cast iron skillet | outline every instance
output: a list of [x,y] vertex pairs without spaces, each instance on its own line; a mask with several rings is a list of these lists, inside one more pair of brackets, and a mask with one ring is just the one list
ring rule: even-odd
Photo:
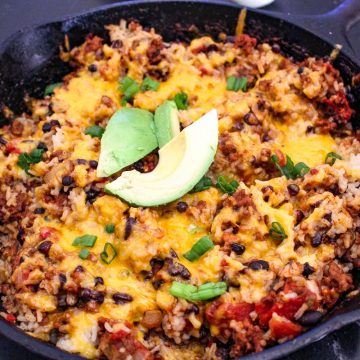
[[[142,1],[137,0],[103,7],[80,15],[44,25],[33,27],[17,32],[0,46],[0,104],[7,104],[16,114],[27,110],[23,100],[25,94],[41,98],[45,86],[60,80],[70,69],[58,59],[59,45],[63,43],[64,35],[68,33],[71,47],[81,44],[87,34],[91,32],[108,39],[104,25],[118,22],[121,18],[138,20],[145,26],[153,26],[168,41],[180,39],[187,40],[200,35],[207,34],[215,36],[222,31],[230,34],[234,33],[239,11],[238,7],[222,1]],[[360,72],[360,62],[356,60],[354,51],[347,39],[346,32],[360,17],[360,0],[346,0],[338,8],[325,15],[300,17],[292,15],[281,15],[263,11],[248,11],[246,33],[272,44],[278,43],[285,54],[299,60],[309,55],[322,57],[330,54],[335,43],[344,44],[343,51],[334,64],[340,71],[346,83],[350,86],[352,76]],[[286,355],[322,338],[331,332],[345,325],[360,319],[360,294],[350,299],[344,298],[320,325],[292,340],[259,353],[242,357],[241,359],[266,360],[275,359]],[[0,320],[0,334],[32,352],[53,359],[74,360],[83,358],[62,351],[49,344],[37,340],[25,334],[4,320]],[[360,87],[352,88],[351,106],[357,110],[357,115],[354,120],[355,125],[360,124]],[[354,273],[356,287],[360,289],[360,273]],[[193,23],[198,29],[197,33],[187,31]],[[2,116],[0,120],[0,125],[10,121]]]

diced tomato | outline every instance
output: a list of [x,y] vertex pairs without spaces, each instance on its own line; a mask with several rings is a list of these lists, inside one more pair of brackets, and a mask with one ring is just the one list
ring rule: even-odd
[[111,335],[110,340],[113,341],[119,340],[125,338],[123,337],[129,336],[129,332],[127,332],[123,330],[120,330],[116,332]]
[[220,303],[219,301],[215,301],[211,306],[207,308],[206,313],[206,317],[209,323],[218,325],[222,323],[227,323],[231,320],[241,321],[249,317],[249,315],[254,309],[254,305],[244,302],[239,303],[235,304],[225,303]]
[[13,144],[14,143],[8,142],[5,147],[5,149],[6,153],[10,154],[11,153],[20,154],[21,152],[22,151]]
[[273,315],[273,316],[269,322],[269,325],[272,335],[275,339],[290,338],[294,337],[301,333],[303,328],[299,325],[292,322],[281,316],[279,316]]
[[14,315],[12,314],[7,314],[6,316],[6,320],[9,322],[14,324],[16,321],[16,319]]
[[54,229],[50,227],[43,227],[41,228],[40,229],[40,238],[43,240],[47,239],[52,233],[53,233]]
[[274,305],[274,300],[270,297],[265,297],[262,301],[262,302],[255,305],[255,310],[258,315],[259,321],[261,326],[267,326],[272,316],[272,309]]
[[334,95],[332,95],[329,99],[327,98],[322,99],[322,103],[326,105],[337,115],[338,119],[341,123],[345,123],[349,121],[352,116],[354,112],[352,109],[351,109],[345,94],[343,91],[339,91]]
[[275,312],[279,315],[283,316],[292,321],[295,314],[299,309],[305,301],[305,298],[301,297],[295,297],[297,298],[292,298],[287,300],[286,302],[276,304],[273,308],[271,312]]
[[249,314],[254,310],[254,306],[255,305],[244,302],[236,304],[227,304],[227,307],[225,312],[225,316],[229,319],[239,321],[241,321],[249,317]]

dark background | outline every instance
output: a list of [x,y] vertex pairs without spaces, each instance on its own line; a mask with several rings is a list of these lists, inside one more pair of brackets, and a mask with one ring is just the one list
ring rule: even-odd
[[[12,33],[17,30],[30,25],[42,23],[55,19],[85,11],[85,10],[106,4],[116,3],[112,0],[0,0],[0,43]],[[282,360],[307,360],[311,359],[322,360],[351,360],[360,359],[360,322],[343,328],[321,340]],[[267,7],[267,9],[286,13],[307,14],[318,14],[330,11],[343,1],[341,0],[276,0],[275,3]],[[44,360],[46,359],[31,354],[4,338],[0,338],[0,360]],[[360,24],[351,31],[350,38],[355,47],[358,47],[360,35]]]

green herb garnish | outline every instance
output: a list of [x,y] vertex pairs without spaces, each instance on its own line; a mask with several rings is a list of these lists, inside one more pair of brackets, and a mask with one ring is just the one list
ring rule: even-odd
[[32,176],[33,176],[30,172],[29,174],[30,166],[31,164],[35,164],[40,162],[42,160],[42,156],[45,150],[36,148],[29,153],[21,153],[18,158],[17,165],[26,172],[27,175]]
[[234,91],[236,92],[240,90],[244,92],[246,91],[247,85],[247,78],[245,77],[241,77],[231,76],[227,78],[227,85],[226,89],[230,91]]
[[132,100],[135,95],[135,94],[139,92],[140,88],[136,81],[131,78],[127,76],[121,80],[121,81],[119,85],[119,90],[122,92],[123,96],[121,101],[121,105],[125,106],[128,101]]
[[44,97],[48,96],[49,95],[53,94],[55,88],[59,87],[63,85],[63,82],[59,82],[57,83],[51,84],[47,86],[46,87],[44,91]]
[[236,180],[232,180],[230,183],[226,180],[224,176],[219,176],[217,180],[217,187],[224,193],[231,195],[236,191],[239,185],[239,184]]
[[280,223],[278,222],[272,222],[271,227],[269,231],[269,236],[273,239],[279,241],[283,241],[287,236],[284,229]]
[[325,160],[325,164],[327,164],[331,166],[335,163],[337,159],[342,160],[342,157],[338,154],[334,152],[330,152],[326,155]]
[[85,129],[85,133],[86,135],[90,135],[92,137],[96,137],[100,138],[102,137],[105,130],[103,127],[97,125],[93,125],[93,126],[88,127]]
[[105,227],[105,231],[109,234],[111,234],[115,232],[115,225],[113,224],[107,224]]
[[180,92],[175,95],[174,99],[173,99],[176,105],[179,110],[183,110],[187,109],[189,104],[188,103],[188,96],[187,94],[183,92]]
[[198,259],[204,254],[215,246],[209,236],[204,236],[198,240],[192,247],[190,251],[186,252],[183,256],[188,260],[192,262]]
[[170,288],[170,294],[176,297],[185,299],[191,301],[204,301],[212,299],[225,293],[227,289],[227,286],[225,282],[217,282],[219,283],[210,282],[202,285],[198,287],[193,285],[186,284],[174,281]]
[[149,77],[145,77],[143,80],[143,81],[140,88],[141,88],[141,91],[144,92],[150,90],[155,91],[159,88],[160,84],[158,81],[154,80],[153,79]]
[[200,180],[194,187],[191,191],[193,193],[202,191],[208,189],[212,186],[212,182],[211,179],[205,176],[204,177],[200,179]]
[[280,166],[279,161],[279,159],[277,155],[271,155],[271,160],[279,170],[281,174],[287,178],[288,179],[295,179],[303,176],[310,171],[310,169],[305,163],[301,162],[300,162],[295,165],[291,159],[287,154],[286,157],[286,165],[284,166]]
[[72,244],[74,246],[78,246],[93,247],[97,239],[97,236],[93,235],[89,235],[88,234],[75,238]]
[[81,249],[80,254],[79,252],[79,257],[84,260],[87,259],[90,254],[90,251],[87,249]]
[[110,264],[115,258],[117,256],[117,252],[113,245],[110,243],[108,241],[105,245],[103,250],[100,255],[102,261],[106,263],[106,264]]

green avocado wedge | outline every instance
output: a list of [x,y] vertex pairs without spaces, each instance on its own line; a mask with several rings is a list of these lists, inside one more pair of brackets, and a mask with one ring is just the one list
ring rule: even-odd
[[159,161],[157,166],[152,172],[146,173],[141,173],[135,170],[123,172],[119,178],[105,186],[106,191],[121,198],[131,204],[139,206],[159,206],[173,201],[179,198],[191,190],[198,181],[204,176],[214,159],[218,142],[218,118],[216,110],[212,110],[182,131],[169,142],[159,150]]
[[134,108],[125,108],[119,110],[113,114],[106,128],[101,140],[101,149],[97,171],[97,177],[107,177],[128,166],[139,160],[151,152],[158,147],[158,142],[155,133],[155,129],[152,112],[145,110]]
[[180,125],[178,117],[178,112],[177,107],[174,101],[166,101],[156,109],[154,118],[155,126],[155,131],[158,141],[160,149],[169,142],[173,138],[180,133]]

